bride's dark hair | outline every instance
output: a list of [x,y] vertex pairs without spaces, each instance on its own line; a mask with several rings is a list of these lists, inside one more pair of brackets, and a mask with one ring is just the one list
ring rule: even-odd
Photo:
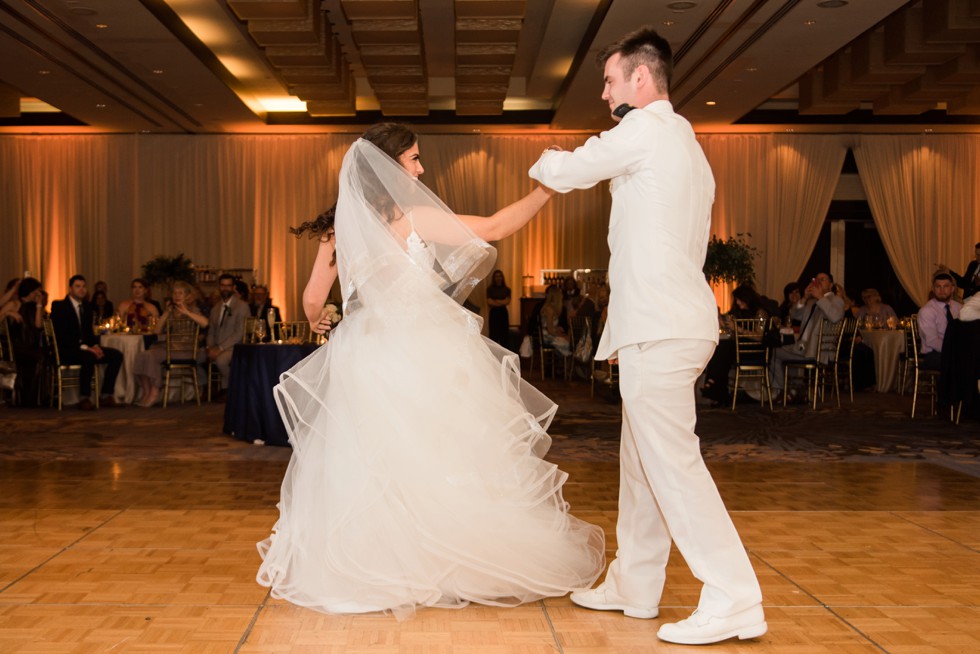
[[[372,126],[362,134],[362,138],[372,143],[393,159],[397,161],[400,156],[417,142],[419,136],[410,128],[402,123],[384,122]],[[311,239],[316,238],[322,241],[329,241],[334,236],[334,226],[336,203],[332,207],[320,214],[314,220],[304,222],[296,227],[290,227],[289,231],[299,238],[305,234]]]

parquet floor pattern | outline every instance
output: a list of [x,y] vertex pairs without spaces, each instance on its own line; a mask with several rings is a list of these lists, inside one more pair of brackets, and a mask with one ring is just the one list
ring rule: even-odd
[[[159,410],[115,409],[96,413],[0,410],[0,653],[63,653],[300,654],[411,653],[620,654],[693,651],[656,640],[658,624],[687,616],[696,604],[700,586],[674,551],[659,619],[645,621],[577,608],[563,597],[509,609],[473,606],[460,610],[423,610],[402,623],[387,615],[327,616],[273,599],[254,579],[259,560],[255,547],[276,520],[275,504],[289,451],[240,443],[220,434],[222,406],[188,407]],[[919,422],[913,430],[923,435],[900,443],[912,456],[874,456],[858,447],[847,456],[765,456],[783,447],[766,441],[751,423],[751,406],[731,418],[719,412],[702,416],[707,459],[761,581],[770,631],[758,640],[726,642],[706,649],[712,653],[980,653],[980,476],[974,475],[977,425],[962,425],[954,432],[938,418]],[[618,475],[614,452],[617,407],[589,404],[586,389],[571,391],[570,411],[556,423],[554,458],[570,475],[564,494],[577,515],[606,529],[610,557],[614,554]],[[828,417],[827,441],[850,424],[862,442],[871,428],[860,423],[862,410],[882,433],[900,434],[899,418],[868,405],[853,410],[850,420]],[[814,414],[797,409],[758,419],[776,423],[780,442],[821,439]],[[948,433],[968,445],[930,453],[938,434]],[[753,449],[729,456],[739,439],[724,428],[726,422]],[[588,430],[588,415],[596,415],[594,430]],[[601,445],[589,456],[589,442]]]

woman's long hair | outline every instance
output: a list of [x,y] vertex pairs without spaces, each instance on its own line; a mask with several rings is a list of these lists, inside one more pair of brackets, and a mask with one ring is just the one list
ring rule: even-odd
[[[382,122],[372,126],[362,134],[362,138],[372,143],[393,159],[397,161],[400,156],[417,142],[418,136],[413,130],[404,124],[389,122]],[[334,235],[334,226],[336,211],[336,203],[311,221],[306,221],[295,227],[290,227],[289,231],[297,237],[302,237],[305,233],[311,240],[315,238],[323,242],[331,240]],[[330,263],[336,264],[336,254]]]

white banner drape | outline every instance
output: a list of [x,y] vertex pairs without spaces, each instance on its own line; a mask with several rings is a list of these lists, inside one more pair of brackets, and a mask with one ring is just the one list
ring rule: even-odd
[[906,292],[921,306],[928,298],[931,277],[938,264],[946,264],[959,273],[980,237],[980,195],[977,190],[980,177],[980,135],[919,135],[915,136],[863,135],[855,139],[854,154],[869,204],[890,261]]

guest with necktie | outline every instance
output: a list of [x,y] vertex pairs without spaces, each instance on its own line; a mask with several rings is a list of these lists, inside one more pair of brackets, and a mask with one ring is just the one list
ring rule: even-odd
[[951,274],[942,272],[933,277],[931,298],[919,309],[917,318],[921,345],[920,368],[940,370],[943,341],[949,322],[959,317],[960,311],[963,305],[953,299],[956,291],[956,284]]

